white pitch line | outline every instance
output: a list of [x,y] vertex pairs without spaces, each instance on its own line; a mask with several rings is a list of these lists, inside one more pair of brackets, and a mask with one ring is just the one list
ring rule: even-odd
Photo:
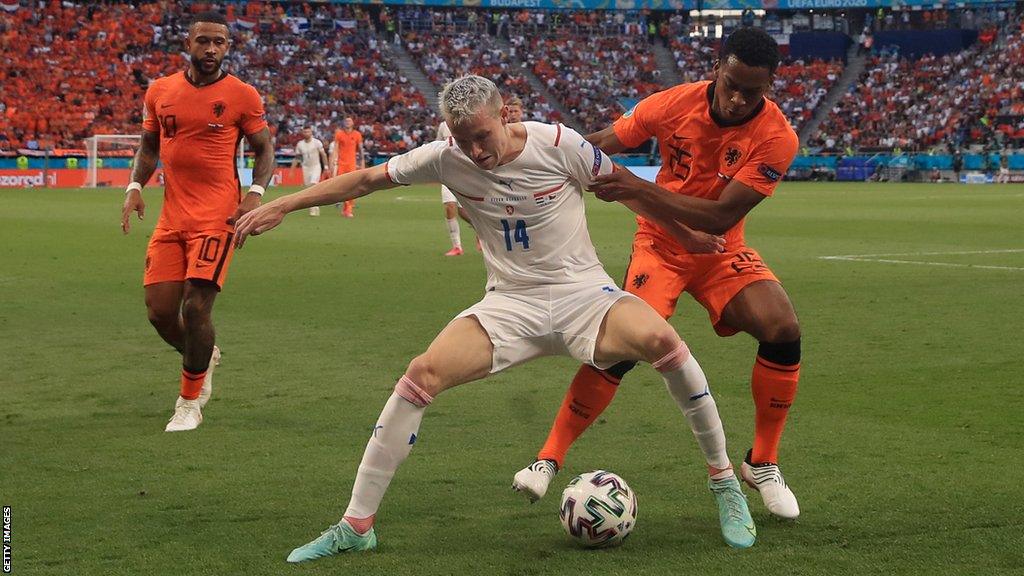
[[439,202],[439,198],[433,198],[414,196],[413,197],[407,196],[398,196],[394,197],[394,201],[402,201],[425,202]]
[[944,255],[958,255],[991,254],[1024,253],[1024,248],[1018,249],[999,249],[989,250],[955,251],[923,252],[891,253],[867,254],[853,254],[847,255],[825,256],[819,257],[820,259],[833,260],[831,259],[842,260],[884,257],[903,256],[921,256]]
[[1015,271],[1024,271],[1024,267],[1018,267],[938,262],[911,260],[897,260],[890,257],[910,257],[956,255],[1001,254],[1024,253],[1024,249],[994,249],[990,250],[950,251],[871,254],[822,256],[818,259],[837,261],[870,262],[923,265],[944,267]]
[[819,257],[820,259],[838,261],[863,262],[871,262],[901,264],[909,264],[948,267],[997,270],[1018,271],[1024,271],[1024,267],[1008,267],[1002,266],[980,265],[934,262],[920,261],[898,260],[874,258],[841,257],[833,256],[831,257]]

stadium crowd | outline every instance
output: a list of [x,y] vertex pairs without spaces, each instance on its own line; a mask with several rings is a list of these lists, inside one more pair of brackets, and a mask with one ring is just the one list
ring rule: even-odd
[[346,116],[351,116],[364,138],[364,147],[370,155],[403,152],[431,139],[436,116],[423,95],[399,72],[393,47],[376,30],[370,12],[357,5],[306,6],[303,15],[265,18],[272,26],[239,27],[233,49],[228,58],[230,70],[244,70],[244,77],[264,95],[268,117],[280,147],[298,142],[303,125],[312,125],[316,134],[328,138]]
[[[206,8],[201,3],[189,6],[173,3],[108,4],[47,2],[43,8],[0,13],[0,149],[81,149],[83,139],[95,134],[136,133],[141,122],[143,93],[151,79],[183,70],[186,61],[180,47],[188,12]],[[255,86],[265,98],[268,121],[280,147],[298,141],[302,125],[313,124],[322,137],[328,138],[344,116],[351,115],[365,138],[364,144],[369,154],[401,152],[430,139],[437,121],[435,112],[426,105],[426,98],[399,73],[392,47],[383,41],[369,12],[358,5],[276,5],[251,1],[236,13],[234,4],[228,5],[228,16],[233,25],[234,44],[224,66]],[[127,18],[146,25],[123,26]]]
[[858,80],[835,106],[809,144],[829,152],[837,152],[849,149],[870,151],[952,149],[975,146],[992,150],[1024,143],[1024,124],[1020,124],[1024,98],[1024,70],[1017,64],[1024,61],[1024,25],[1019,17],[1007,21],[989,40],[980,40],[965,50],[941,57],[927,56],[914,60],[902,57],[894,50],[884,49],[871,56],[867,67]]
[[404,36],[405,48],[434,85],[440,87],[450,80],[469,73],[485,76],[494,81],[506,96],[517,95],[524,103],[524,118],[546,122],[556,122],[563,121],[562,115],[538,92],[530,84],[526,76],[527,72],[515,60],[515,52],[503,49],[495,38],[486,33],[464,32],[440,35],[425,31],[418,32],[408,31]]
[[[397,67],[402,51],[407,52],[437,90],[448,79],[470,72],[485,75],[524,101],[527,119],[568,122],[584,132],[602,128],[619,116],[632,102],[671,85],[656,61],[657,42],[665,42],[683,82],[708,79],[718,40],[691,36],[692,23],[681,13],[625,11],[562,11],[266,2],[228,3],[225,7],[235,41],[224,67],[256,86],[266,100],[267,117],[280,148],[297,142],[302,125],[310,125],[326,141],[345,116],[352,116],[370,155],[386,155],[404,151],[431,139],[439,119],[425,97]],[[186,64],[181,45],[189,12],[209,8],[206,3],[43,2],[0,14],[0,149],[77,149],[90,134],[138,132],[144,91],[151,79],[181,70]],[[808,145],[830,152],[978,146],[992,148],[1024,145],[1024,66],[1024,21],[1014,10],[996,7],[987,10],[915,11],[909,27],[933,27],[948,22],[978,29],[978,41],[960,53],[910,60],[883,46],[873,46],[865,72],[833,108]],[[844,72],[840,61],[796,60],[780,66],[771,93],[797,130],[804,126]],[[900,27],[901,12],[883,11],[865,21],[867,32]]]
[[[43,8],[0,12],[0,150],[80,148],[82,139],[95,133],[118,133],[130,128],[136,132],[141,122],[142,95],[150,79],[182,69],[185,61],[180,52],[167,50],[165,16],[159,4],[145,4],[135,7],[124,4],[105,6],[66,6],[59,2],[48,2]],[[126,27],[123,22],[130,18],[143,25]]]

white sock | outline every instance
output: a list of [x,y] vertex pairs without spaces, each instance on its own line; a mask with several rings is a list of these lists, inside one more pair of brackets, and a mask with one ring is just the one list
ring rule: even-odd
[[731,468],[731,464],[726,451],[726,440],[723,426],[705,376],[696,359],[691,356],[685,345],[681,343],[679,348],[655,363],[654,367],[661,373],[669,393],[675,400],[688,422],[709,466],[721,469]]
[[453,247],[461,248],[461,240],[459,223],[457,218],[453,219],[446,219],[449,236]]
[[374,516],[397,469],[409,454],[415,441],[424,412],[431,399],[404,375],[381,412],[364,452],[354,484],[350,501],[344,516],[362,519]]

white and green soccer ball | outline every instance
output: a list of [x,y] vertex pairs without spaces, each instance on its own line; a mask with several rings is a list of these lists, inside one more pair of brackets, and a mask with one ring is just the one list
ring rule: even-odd
[[581,545],[588,548],[609,547],[619,545],[631,532],[635,526],[637,514],[637,498],[633,491],[622,478],[615,474],[604,470],[598,470],[575,476],[563,492],[561,500],[560,513],[561,522],[567,533]]

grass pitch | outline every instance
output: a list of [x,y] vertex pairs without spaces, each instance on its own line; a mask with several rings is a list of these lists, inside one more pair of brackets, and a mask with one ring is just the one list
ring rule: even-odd
[[[533,459],[576,367],[569,359],[545,359],[442,395],[428,411],[417,447],[397,475],[378,517],[379,551],[294,567],[283,564],[288,551],[312,538],[342,514],[370,427],[399,375],[449,319],[481,297],[485,275],[468,227],[463,227],[466,256],[446,259],[447,240],[435,187],[402,188],[360,200],[355,220],[295,213],[278,230],[252,240],[236,256],[214,314],[223,358],[203,426],[193,433],[163,433],[175,399],[180,361],[147,324],[140,286],[145,245],[160,205],[157,191],[147,192],[148,214],[127,238],[119,232],[119,190],[0,190],[0,504],[11,507],[12,573],[48,575],[507,574],[1022,574],[1021,410],[1020,333],[1024,319],[1024,186],[786,184],[748,219],[747,238],[785,282],[802,320],[805,353],[801,388],[783,443],[783,467],[804,511],[796,524],[773,521],[755,494],[749,500],[760,534],[755,548],[738,552],[723,545],[697,448],[680,414],[649,367],[635,369],[602,419],[577,444],[547,499],[532,506],[509,489],[512,473]],[[620,473],[639,494],[638,528],[622,548],[604,551],[580,551],[563,534],[556,514],[560,489],[574,474],[599,467]],[[749,337],[716,338],[703,311],[685,296],[673,321],[708,373],[737,463],[750,443],[754,418],[747,383],[756,345]],[[591,199],[587,207],[592,236],[612,277],[622,277],[634,226],[626,210]]]

